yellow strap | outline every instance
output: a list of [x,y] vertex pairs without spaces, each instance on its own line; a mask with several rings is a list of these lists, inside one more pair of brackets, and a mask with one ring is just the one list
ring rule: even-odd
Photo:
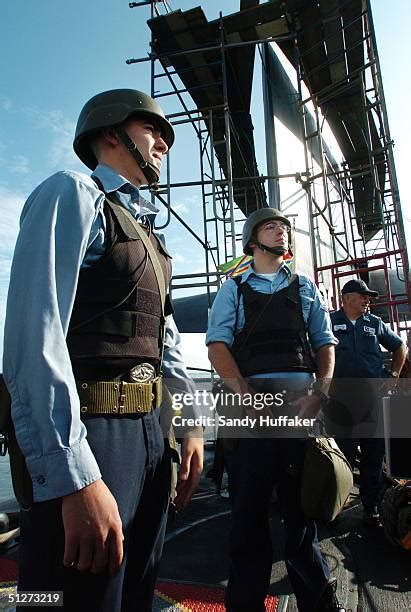
[[77,388],[80,400],[80,410],[83,415],[96,414],[109,415],[140,414],[149,413],[152,409],[160,406],[162,399],[162,379],[159,377],[152,382],[148,383],[134,383],[105,381],[93,382],[81,382],[77,383]]

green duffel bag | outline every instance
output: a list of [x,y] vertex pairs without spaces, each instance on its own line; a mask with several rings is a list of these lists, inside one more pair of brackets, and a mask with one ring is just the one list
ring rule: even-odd
[[342,510],[349,496],[353,486],[353,477],[351,466],[333,438],[308,438],[302,475],[301,492],[301,501],[303,511],[308,518],[328,522],[334,520]]

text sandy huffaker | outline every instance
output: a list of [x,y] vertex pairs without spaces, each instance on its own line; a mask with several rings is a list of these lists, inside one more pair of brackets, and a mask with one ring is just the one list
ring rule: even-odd
[[174,415],[172,421],[174,427],[213,427],[217,426],[234,427],[244,427],[252,429],[257,426],[262,427],[276,428],[285,427],[313,427],[316,419],[301,418],[298,416],[291,417],[284,415],[273,417],[265,415],[259,415],[256,417],[245,416],[241,418],[229,418],[223,415],[211,416],[201,416],[194,418],[186,418],[179,415]]

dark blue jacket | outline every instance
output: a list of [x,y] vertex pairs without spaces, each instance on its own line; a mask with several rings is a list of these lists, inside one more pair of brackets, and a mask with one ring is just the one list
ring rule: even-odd
[[384,354],[381,349],[380,344],[387,350],[393,352],[401,346],[402,342],[401,338],[390,329],[388,325],[383,322],[381,318],[371,314],[363,314],[353,325],[342,309],[331,314],[332,328],[333,333],[340,343],[336,346],[336,362],[334,378],[378,378],[386,376],[384,369]]

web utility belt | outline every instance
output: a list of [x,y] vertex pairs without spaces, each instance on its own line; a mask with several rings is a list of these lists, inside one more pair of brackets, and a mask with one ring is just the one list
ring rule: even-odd
[[145,414],[160,406],[162,401],[162,376],[156,376],[154,368],[149,364],[141,364],[130,370],[129,381],[96,381],[92,382],[82,381],[77,381],[77,389],[80,400],[80,411],[82,415],[118,415]]

